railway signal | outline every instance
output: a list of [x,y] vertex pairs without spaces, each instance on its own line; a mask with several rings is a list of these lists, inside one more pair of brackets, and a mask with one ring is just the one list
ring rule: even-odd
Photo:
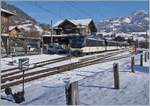
[[29,58],[21,58],[23,59],[19,59],[19,68],[23,73],[23,88],[22,92],[24,93],[24,75],[25,69],[26,71],[29,67]]

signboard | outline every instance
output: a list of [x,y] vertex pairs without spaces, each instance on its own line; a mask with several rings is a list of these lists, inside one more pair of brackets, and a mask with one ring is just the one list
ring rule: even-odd
[[24,71],[28,69],[29,65],[29,58],[21,58],[23,59],[19,59],[19,69],[22,71]]

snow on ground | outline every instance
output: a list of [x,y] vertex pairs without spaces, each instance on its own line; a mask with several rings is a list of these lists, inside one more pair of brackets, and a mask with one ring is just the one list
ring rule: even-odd
[[[9,61],[13,61],[12,60],[12,58],[4,58],[0,61],[3,61],[0,63],[4,64],[2,66],[2,70],[12,68],[18,66],[18,60],[19,58],[23,58],[28,57],[30,61],[29,61],[31,68],[33,65],[33,63],[39,62],[47,60],[49,60],[62,57],[64,55],[46,55],[42,54],[42,55],[26,56],[17,57],[13,58],[13,60],[16,60],[17,61],[15,65],[14,66],[10,65],[7,65]],[[105,55],[107,53],[111,53],[109,52],[104,53],[106,52],[99,54],[94,54],[81,57],[74,57],[68,60],[62,61],[56,63],[48,64],[50,65],[45,65],[41,67],[35,68],[31,70],[26,72],[27,73],[31,72],[31,71],[33,72],[34,71],[46,69],[56,67],[62,65],[64,65],[77,62],[81,60],[81,59],[93,57],[94,55],[95,60],[97,56],[101,55]],[[125,52],[120,55],[125,55],[129,52]],[[9,72],[2,73],[2,75],[10,72],[8,71]],[[21,74],[23,73],[20,73],[17,75]],[[119,54],[118,56],[120,56]]]
[[[68,81],[72,82],[77,81],[78,81],[79,85],[79,93],[80,105],[122,105],[120,104],[127,105],[148,105],[149,101],[149,84],[148,75],[149,71],[148,68],[149,62],[145,63],[143,67],[139,66],[139,59],[140,55],[136,55],[135,59],[136,61],[135,69],[135,73],[131,73],[130,64],[130,57],[114,61],[107,62],[89,66],[83,68],[77,69],[48,77],[33,81],[25,84],[25,97],[26,101],[20,104],[23,105],[56,105],[61,104],[59,105],[64,105],[66,104],[65,99],[65,82]],[[119,63],[120,79],[120,89],[118,90],[114,89],[113,82],[113,72],[112,67],[115,62]],[[19,85],[17,86],[12,88],[14,93],[21,90],[21,86]],[[6,105],[10,104],[10,102],[6,102],[4,99],[1,104]],[[4,95],[3,91],[1,95]]]
[[[25,56],[21,56],[10,58],[12,57],[2,58],[1,61],[1,70],[9,69],[14,67],[18,66],[18,59],[23,58],[29,58],[29,64],[33,64],[34,63],[48,60],[52,59],[61,58],[59,57],[64,57],[64,55],[52,55],[40,54],[42,55],[37,55]],[[16,60],[16,63],[12,66],[13,65],[8,65],[8,61],[9,62],[13,60]]]

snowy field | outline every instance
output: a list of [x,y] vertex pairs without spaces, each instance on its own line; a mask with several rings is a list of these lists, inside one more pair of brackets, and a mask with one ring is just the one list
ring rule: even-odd
[[[62,57],[66,56],[64,55],[52,55],[40,54],[42,55],[37,55],[25,56],[21,56],[10,58],[12,57],[2,58],[1,61],[1,70],[4,70],[16,67],[18,66],[18,59],[23,58],[29,58],[29,64],[33,64],[34,63],[48,60],[53,59],[59,58]],[[9,62],[13,60],[16,60],[16,64],[15,62],[13,66],[12,65],[8,65],[8,61]]]
[[[148,105],[149,103],[149,78],[148,80],[149,72],[149,61],[145,63],[145,61],[143,67],[140,66],[139,59],[140,55],[136,55],[135,58],[136,62],[135,63],[135,73],[131,73],[130,64],[130,57],[114,61],[107,62],[89,66],[83,68],[77,69],[48,77],[33,81],[25,84],[25,102],[21,103],[21,105],[64,105],[66,104],[65,95],[65,82],[67,81],[71,82],[78,81],[79,87],[79,95],[80,105]],[[119,63],[120,85],[120,90],[114,89],[113,80],[113,72],[112,68],[114,63]],[[17,86],[12,88],[13,89],[13,93],[16,92],[20,91],[22,89],[20,85]],[[15,103],[9,102],[5,100],[0,101],[4,105],[16,105]],[[4,92],[0,93],[5,96]]]

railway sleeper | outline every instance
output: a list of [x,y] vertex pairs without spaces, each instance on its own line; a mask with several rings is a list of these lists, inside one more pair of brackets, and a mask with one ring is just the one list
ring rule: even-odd
[[[12,81],[13,79],[17,79],[22,78],[22,75],[16,75],[18,76],[13,76],[5,78],[2,78],[2,83],[5,83],[7,81]],[[66,70],[75,69],[73,68],[78,66],[74,64],[76,64],[77,63],[72,63],[68,65],[64,65],[60,67],[60,69],[63,68],[65,69],[63,70]],[[39,74],[43,72],[43,70],[41,70],[36,72],[26,73],[24,76],[26,77],[32,75]],[[44,70],[44,72],[53,71],[51,70],[58,69],[58,67],[56,67],[46,70]],[[80,64],[79,62],[78,64]],[[105,57],[104,56],[104,58],[105,58]],[[102,59],[102,58],[101,57],[101,59]],[[84,64],[85,64],[85,63],[84,62]],[[66,68],[64,68],[64,67],[65,67]]]
[[[40,75],[27,78],[25,78],[25,82],[27,82],[37,79],[44,77],[48,77],[47,76],[56,74],[61,72],[65,72],[67,70],[63,69],[60,69],[62,70],[53,71],[46,73]],[[22,83],[22,79],[20,79],[20,80],[5,84],[2,84],[1,89],[3,89],[8,86],[12,86],[21,84]],[[109,59],[98,62],[95,61],[91,63],[90,61],[88,64],[83,64],[83,63],[78,65],[76,68],[85,67],[83,66],[91,65],[97,63],[105,62],[109,60],[109,61],[114,59],[110,58]],[[115,60],[123,58],[126,58],[126,56],[121,56],[120,58],[116,57],[113,57]]]

